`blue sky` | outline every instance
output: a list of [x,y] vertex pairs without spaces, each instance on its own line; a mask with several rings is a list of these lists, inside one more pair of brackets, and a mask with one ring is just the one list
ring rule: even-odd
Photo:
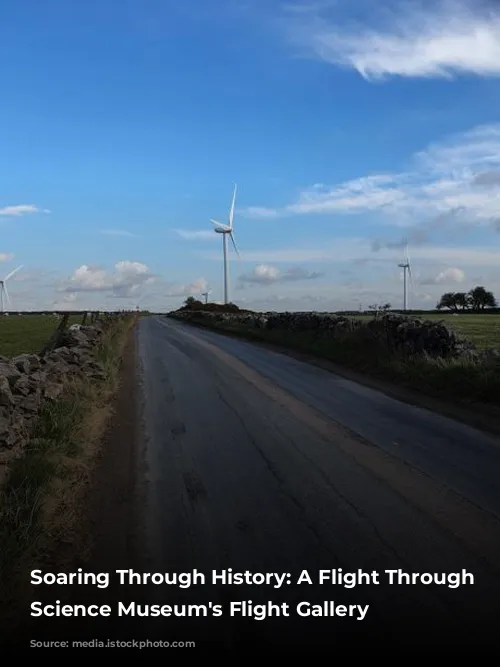
[[402,241],[408,238],[412,275],[410,306],[432,307],[441,293],[484,284],[500,296],[499,242],[500,226],[500,17],[492,3],[322,0],[184,0],[85,0],[17,0],[2,7],[0,138],[0,258],[4,276],[21,263],[24,267],[8,283],[13,308],[129,308],[137,305],[166,311],[210,287],[214,301],[222,299],[221,241],[208,220],[227,216],[233,183],[239,184],[234,233],[242,258],[231,257],[231,298],[254,309],[343,309],[390,301],[396,307],[402,303],[402,277],[397,265],[404,259]]

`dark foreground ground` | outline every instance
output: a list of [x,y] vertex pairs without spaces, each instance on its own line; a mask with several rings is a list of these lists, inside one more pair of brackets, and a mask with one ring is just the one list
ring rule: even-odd
[[[168,586],[73,587],[68,602],[111,604],[114,616],[88,623],[72,618],[27,625],[20,646],[34,639],[81,639],[195,641],[198,648],[318,647],[362,640],[371,644],[497,645],[500,604],[500,441],[469,427],[406,404],[302,362],[255,345],[159,318],[142,319],[136,339],[136,361],[130,353],[114,424],[97,479],[90,511],[94,517],[95,548],[92,562],[81,566],[91,572],[133,568],[143,572],[203,572],[208,583],[184,589]],[[218,618],[118,618],[114,613],[118,603],[223,605],[224,615]],[[475,582],[453,589],[440,585],[387,585],[386,569],[413,573],[473,573]],[[232,568],[233,572],[289,573],[283,587],[210,585],[211,572]],[[370,606],[363,621],[352,617],[300,618],[294,613],[298,602]],[[290,604],[290,616],[257,620],[227,615],[231,600]],[[346,572],[380,572],[380,583],[349,588],[328,584],[318,585],[318,571],[339,568]],[[38,597],[50,603],[66,594],[48,586]],[[302,570],[308,570],[313,583],[295,584]]]

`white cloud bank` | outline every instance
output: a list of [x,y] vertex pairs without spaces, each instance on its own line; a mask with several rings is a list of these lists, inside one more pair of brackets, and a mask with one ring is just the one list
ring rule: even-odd
[[366,11],[362,22],[348,24],[345,20],[346,3],[340,3],[328,16],[311,6],[311,12],[291,17],[287,24],[290,36],[316,57],[333,65],[352,68],[367,80],[391,77],[434,78],[451,78],[461,74],[489,77],[500,77],[500,8],[491,3],[474,0],[462,1],[454,0],[427,2],[409,2],[400,0],[384,3],[380,0],[378,16]]
[[126,261],[116,263],[113,272],[108,272],[104,269],[87,265],[83,265],[76,269],[71,278],[61,290],[69,293],[90,292],[108,292],[117,297],[128,297],[134,295],[145,285],[155,281],[155,277],[150,272],[148,267],[140,262]]
[[480,225],[500,229],[500,123],[477,127],[461,135],[451,137],[446,141],[432,145],[413,156],[413,167],[410,171],[388,174],[372,174],[334,185],[315,184],[301,191],[295,201],[278,209],[259,207],[246,208],[243,212],[246,216],[263,218],[331,214],[369,214],[379,221],[401,227],[410,227],[424,223],[438,225],[454,221],[464,225]]

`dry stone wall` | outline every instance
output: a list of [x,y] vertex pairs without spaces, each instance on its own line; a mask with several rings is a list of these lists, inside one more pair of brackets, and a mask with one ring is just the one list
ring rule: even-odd
[[332,341],[351,341],[369,345],[383,346],[391,351],[407,355],[426,355],[433,358],[462,358],[480,362],[500,359],[500,353],[495,350],[477,350],[473,344],[454,332],[441,321],[433,321],[390,313],[368,319],[359,319],[328,313],[311,312],[225,313],[186,310],[172,312],[169,316],[181,320],[215,326],[239,325],[248,328],[287,332],[306,333],[319,338],[326,338]]
[[95,360],[94,353],[101,340],[106,328],[106,322],[101,322],[91,326],[72,328],[62,333],[57,348],[43,355],[23,354],[12,358],[0,357],[0,474],[12,459],[20,456],[26,446],[42,407],[48,401],[55,401],[61,396],[67,383],[74,378],[84,376],[98,382],[106,377],[104,366]]

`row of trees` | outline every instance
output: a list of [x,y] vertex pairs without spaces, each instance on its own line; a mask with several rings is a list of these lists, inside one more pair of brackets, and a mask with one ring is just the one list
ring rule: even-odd
[[493,293],[482,286],[477,286],[468,292],[449,292],[442,295],[436,307],[438,310],[447,309],[457,312],[467,310],[476,311],[483,311],[489,308],[497,307],[497,302]]

